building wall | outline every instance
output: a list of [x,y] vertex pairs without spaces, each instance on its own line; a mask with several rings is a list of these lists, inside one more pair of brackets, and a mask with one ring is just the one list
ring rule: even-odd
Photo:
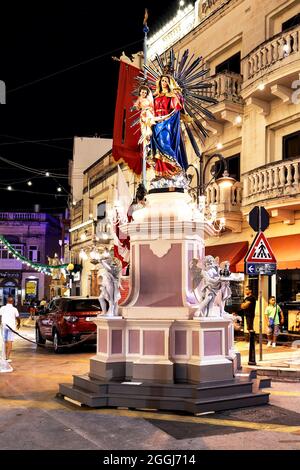
[[70,175],[70,184],[72,187],[72,194],[75,201],[79,201],[81,199],[83,188],[83,174],[84,170],[97,160],[100,156],[104,154],[112,148],[112,139],[106,139],[95,137],[90,138],[86,137],[74,137],[73,160],[71,164]]
[[[41,213],[22,213],[6,212],[0,214],[0,232],[3,236],[15,241],[23,246],[23,255],[29,259],[29,246],[37,246],[40,256],[40,260],[36,262],[48,264],[47,256],[53,257],[55,252],[59,252],[59,239],[61,239],[61,229],[59,220],[52,216]],[[49,277],[32,269],[16,259],[0,259],[0,301],[3,302],[3,290],[7,281],[12,281],[16,286],[19,305],[25,301],[25,294],[26,280],[38,281],[38,285],[37,298],[49,297],[48,286],[49,288]]]
[[[112,210],[117,197],[117,178],[118,166],[112,156],[111,151],[99,157],[99,158],[83,171],[83,187],[79,205],[73,206],[71,213],[71,222],[70,245],[72,261],[81,262],[82,268],[80,282],[74,283],[73,288],[73,295],[76,291],[76,287],[80,289],[80,295],[98,295],[100,292],[92,292],[92,279],[96,270],[101,274],[102,268],[98,265],[93,265],[89,260],[81,259],[79,256],[82,249],[88,254],[94,244],[100,250],[113,249],[113,243],[109,213]],[[122,171],[132,196],[134,196],[137,185],[137,180],[130,170],[123,164],[121,164]],[[97,219],[97,205],[105,201],[106,207],[107,218],[101,221],[96,229]],[[81,224],[89,224],[81,227]],[[94,221],[94,223],[87,223],[90,221]]]

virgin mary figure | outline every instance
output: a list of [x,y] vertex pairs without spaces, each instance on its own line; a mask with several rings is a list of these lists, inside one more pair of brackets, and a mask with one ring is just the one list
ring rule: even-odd
[[183,108],[183,100],[180,89],[171,75],[161,75],[156,85],[157,85],[154,95],[154,112],[156,124],[153,125],[150,146],[150,154],[148,158],[148,163],[154,168],[155,178],[152,182],[152,187],[170,187],[185,188],[187,183],[185,175],[185,171],[188,165],[185,147],[181,136],[180,119],[180,112]]

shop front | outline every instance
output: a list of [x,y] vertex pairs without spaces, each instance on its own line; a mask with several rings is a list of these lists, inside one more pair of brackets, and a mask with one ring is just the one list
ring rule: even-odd
[[25,280],[25,301],[26,303],[37,302],[38,300],[39,282],[38,278],[36,279],[28,278],[26,279]]
[[[283,331],[291,335],[300,335],[300,234],[269,238],[269,242],[277,260],[277,270],[276,279],[273,283],[277,289],[273,295],[276,295],[277,301],[281,306],[285,319]],[[269,287],[269,292],[272,292],[272,282],[271,281]]]
[[7,297],[12,296],[15,301],[15,305],[19,304],[21,300],[21,272],[14,272],[4,271],[0,273],[0,305],[6,305]]

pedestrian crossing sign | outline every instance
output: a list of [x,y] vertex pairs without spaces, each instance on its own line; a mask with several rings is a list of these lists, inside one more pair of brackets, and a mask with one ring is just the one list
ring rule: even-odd
[[263,232],[258,232],[245,258],[245,262],[250,263],[276,263],[276,259],[268,241],[265,236]]

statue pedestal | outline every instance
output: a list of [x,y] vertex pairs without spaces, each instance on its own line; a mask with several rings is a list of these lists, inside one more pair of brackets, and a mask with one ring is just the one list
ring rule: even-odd
[[131,269],[130,292],[126,301],[119,309],[120,317],[101,316],[94,320],[97,325],[97,353],[91,358],[89,375],[83,376],[74,376],[74,386],[60,384],[60,393],[89,406],[114,406],[141,407],[198,412],[257,405],[268,402],[268,394],[252,394],[252,381],[233,378],[239,361],[234,349],[232,319],[224,317],[195,317],[198,305],[193,289],[189,268],[192,258],[202,261],[204,256],[204,234],[213,235],[212,228],[204,224],[201,214],[193,209],[186,194],[169,192],[147,195],[148,206],[133,212],[134,221],[120,228],[131,239]]
[[93,321],[97,324],[97,355],[90,360],[90,377],[107,381],[118,380],[169,383],[196,383],[208,381],[217,381],[233,379],[234,374],[234,360],[235,356],[232,351],[231,319],[200,318],[192,320],[122,319],[121,317],[99,318]]

